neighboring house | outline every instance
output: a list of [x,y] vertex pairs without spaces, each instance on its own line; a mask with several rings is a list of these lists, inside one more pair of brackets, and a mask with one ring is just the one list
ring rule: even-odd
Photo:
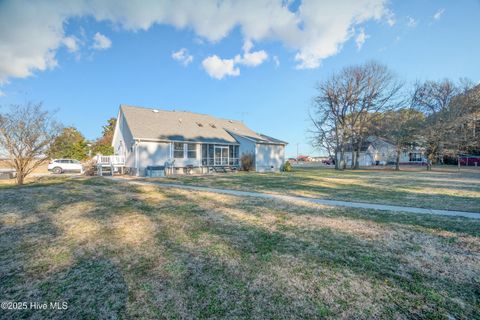
[[[368,137],[364,142],[360,148],[359,163],[360,166],[384,165],[396,163],[396,148],[394,144],[385,139],[378,137]],[[424,149],[417,147],[413,147],[403,151],[400,155],[400,164],[404,165],[417,164],[425,164],[427,161],[424,154]],[[345,160],[348,166],[351,164],[352,158],[352,150],[348,149],[345,153]]]
[[254,132],[239,121],[216,118],[212,116],[183,111],[168,111],[121,105],[118,115],[112,143],[116,155],[125,156],[125,166],[128,172],[137,175],[145,175],[145,171],[148,166],[165,166],[172,167],[174,172],[181,173],[187,168],[196,172],[204,173],[214,168],[223,167],[239,167],[241,155],[250,154],[254,157],[254,169],[259,172],[274,171],[279,171],[285,160],[284,154],[286,142]]
[[312,161],[312,158],[309,156],[303,155],[301,155],[297,157],[296,161],[301,162],[308,162]]
[[330,159],[329,157],[323,156],[312,156],[311,159],[312,162],[322,162]]

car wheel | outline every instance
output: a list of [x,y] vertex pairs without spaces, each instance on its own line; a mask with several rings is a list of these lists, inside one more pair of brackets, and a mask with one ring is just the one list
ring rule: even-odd
[[61,167],[56,167],[52,169],[52,172],[55,174],[61,174],[63,171]]

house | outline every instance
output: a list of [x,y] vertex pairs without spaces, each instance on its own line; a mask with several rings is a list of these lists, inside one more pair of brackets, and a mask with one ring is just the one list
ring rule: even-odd
[[324,156],[311,156],[311,161],[314,162],[324,162],[330,160],[330,157]]
[[221,168],[239,168],[241,155],[250,154],[253,158],[253,167],[257,172],[279,171],[285,160],[285,150],[286,142],[255,132],[240,121],[216,118],[212,116],[184,111],[169,111],[121,105],[119,110],[112,143],[115,155],[124,156],[126,172],[136,175],[144,175],[148,166],[164,166],[170,168],[174,173],[193,172],[204,173]]
[[[376,137],[370,136],[362,144],[360,148],[359,161],[360,166],[386,165],[395,163],[396,159],[396,148],[394,144],[387,140],[380,137]],[[404,165],[419,164],[421,165],[426,164],[427,160],[425,157],[424,150],[418,147],[412,147],[403,151],[400,155],[400,164]],[[352,148],[348,148],[344,156],[348,166],[352,160]]]
[[312,161],[312,158],[309,156],[303,155],[301,155],[297,157],[296,160],[298,162],[308,162]]

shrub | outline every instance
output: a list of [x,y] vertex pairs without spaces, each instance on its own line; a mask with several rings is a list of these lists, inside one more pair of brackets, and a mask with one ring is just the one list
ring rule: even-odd
[[243,154],[240,160],[241,166],[241,170],[246,171],[251,171],[253,167],[254,162],[254,158],[252,154]]
[[84,162],[83,167],[84,171],[84,175],[89,176],[93,176],[95,175],[96,167],[96,161],[93,159],[89,159],[88,161]]
[[283,170],[281,171],[288,172],[292,172],[293,170],[293,168],[290,162],[288,161],[286,161],[284,165],[283,165],[281,169]]

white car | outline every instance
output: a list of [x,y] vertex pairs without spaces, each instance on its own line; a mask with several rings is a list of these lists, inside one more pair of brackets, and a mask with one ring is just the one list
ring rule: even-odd
[[66,172],[78,172],[82,173],[83,171],[83,167],[81,163],[77,160],[69,159],[53,159],[48,165],[48,171],[50,171],[56,174],[60,174]]

